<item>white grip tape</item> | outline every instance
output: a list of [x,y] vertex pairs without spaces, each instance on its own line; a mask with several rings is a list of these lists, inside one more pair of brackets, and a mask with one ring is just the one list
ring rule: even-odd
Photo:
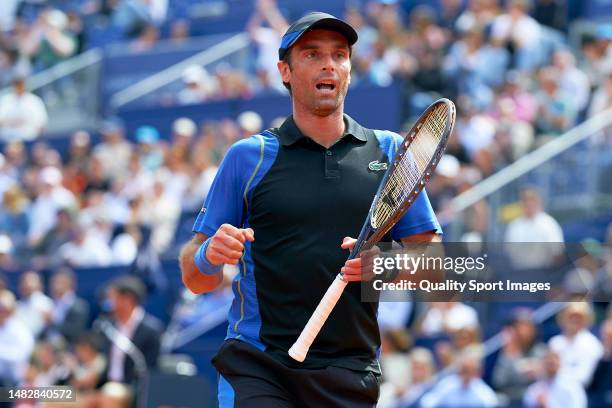
[[307,354],[310,347],[338,301],[348,283],[343,279],[341,274],[338,274],[328,289],[301,333],[299,337],[289,350],[289,355],[295,360],[299,362],[303,362]]

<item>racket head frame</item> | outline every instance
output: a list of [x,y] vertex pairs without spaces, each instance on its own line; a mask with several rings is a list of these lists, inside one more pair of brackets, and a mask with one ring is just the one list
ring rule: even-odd
[[[393,160],[382,179],[373,200],[366,219],[360,233],[356,244],[350,254],[349,259],[357,257],[360,252],[368,249],[379,241],[405,213],[414,202],[431,177],[444,152],[455,123],[456,111],[454,103],[446,98],[441,98],[431,104],[420,116],[411,128],[402,142],[398,147]],[[403,157],[408,151],[409,147],[418,135],[422,125],[426,122],[432,112],[442,104],[446,105],[448,112],[448,117],[440,141],[434,154],[427,165],[425,170],[417,181],[415,186],[409,195],[391,217],[384,224],[377,226],[372,226],[372,218],[381,194],[389,178]]]

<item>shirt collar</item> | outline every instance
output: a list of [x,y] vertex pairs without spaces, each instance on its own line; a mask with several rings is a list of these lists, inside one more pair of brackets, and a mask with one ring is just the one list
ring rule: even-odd
[[[308,136],[304,135],[294,122],[293,115],[290,115],[280,127],[279,129],[280,141],[283,146],[290,146],[302,139],[308,139]],[[355,139],[363,142],[367,142],[367,136],[364,128],[360,125],[348,115],[344,114],[343,116],[345,124],[345,131],[343,137],[347,136],[351,136]]]

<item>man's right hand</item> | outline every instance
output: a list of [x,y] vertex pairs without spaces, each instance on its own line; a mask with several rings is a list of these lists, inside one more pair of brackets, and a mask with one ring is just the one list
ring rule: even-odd
[[244,245],[247,240],[251,242],[255,241],[254,232],[252,228],[240,229],[228,224],[222,224],[212,238],[206,250],[206,256],[209,262],[214,265],[229,264],[238,264],[244,249]]

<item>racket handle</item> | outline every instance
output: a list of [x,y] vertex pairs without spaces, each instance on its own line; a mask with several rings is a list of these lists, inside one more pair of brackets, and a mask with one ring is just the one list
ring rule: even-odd
[[310,347],[338,301],[348,283],[343,279],[341,274],[338,274],[328,289],[310,318],[297,340],[288,351],[289,355],[295,360],[299,362],[303,362],[307,354]]

